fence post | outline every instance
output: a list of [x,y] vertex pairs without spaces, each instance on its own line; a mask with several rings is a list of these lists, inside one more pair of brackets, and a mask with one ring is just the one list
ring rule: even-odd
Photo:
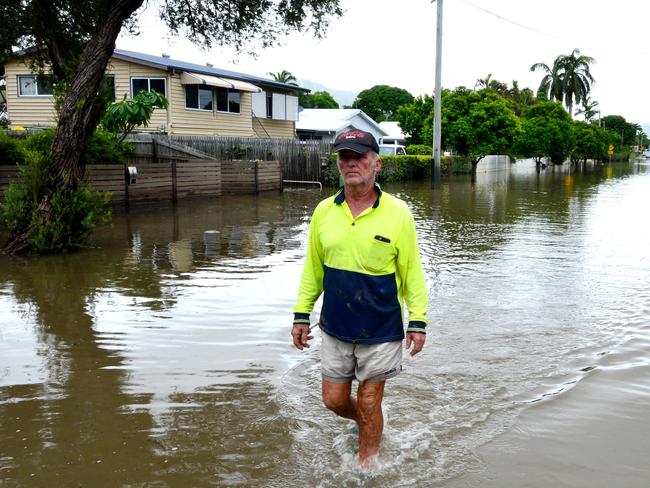
[[129,200],[130,202],[129,193],[129,183],[130,177],[128,168],[128,164],[123,166],[124,172],[125,197],[125,199],[124,203],[125,207],[129,207]]
[[177,164],[176,160],[172,160],[171,164],[172,176],[172,200],[175,204],[178,200],[177,195]]
[[154,163],[158,163],[158,154],[157,139],[154,137],[152,137],[152,162]]
[[254,163],[254,168],[255,188],[255,193],[258,194],[259,192],[259,166],[260,160],[255,160]]

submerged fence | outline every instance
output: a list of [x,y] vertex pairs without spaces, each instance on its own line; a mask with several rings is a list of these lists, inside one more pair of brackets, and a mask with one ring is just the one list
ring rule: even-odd
[[[134,202],[156,200],[167,200],[176,201],[183,198],[199,196],[219,196],[223,194],[251,194],[282,189],[282,169],[279,161],[221,161],[209,159],[195,159],[191,160],[153,163],[137,163],[133,164],[137,171],[137,177],[128,173],[129,166],[120,164],[96,164],[87,166],[85,178],[92,188],[98,191],[107,191],[111,193],[111,202],[116,205],[128,205]],[[0,197],[4,196],[7,185],[21,177],[16,165],[0,167]]]
[[167,153],[167,147],[184,148],[198,152],[200,157],[208,157],[223,161],[242,160],[281,161],[284,180],[321,181],[321,166],[325,158],[331,151],[331,143],[320,141],[299,141],[295,139],[266,139],[239,137],[196,136],[135,134],[128,139],[135,144],[139,153],[147,152],[155,161],[175,156]]

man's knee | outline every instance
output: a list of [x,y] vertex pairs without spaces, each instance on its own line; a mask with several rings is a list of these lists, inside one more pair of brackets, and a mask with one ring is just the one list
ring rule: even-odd
[[360,421],[363,422],[366,420],[374,418],[377,415],[381,413],[381,406],[383,398],[383,384],[375,383],[366,383],[360,388],[357,397],[357,406],[359,413]]
[[346,395],[336,394],[332,392],[323,392],[323,396],[322,400],[326,408],[336,413],[341,412],[349,408],[350,398],[349,394]]
[[347,411],[350,407],[351,400],[350,396],[351,390],[351,384],[340,384],[324,382],[322,392],[322,399],[326,408],[336,413]]

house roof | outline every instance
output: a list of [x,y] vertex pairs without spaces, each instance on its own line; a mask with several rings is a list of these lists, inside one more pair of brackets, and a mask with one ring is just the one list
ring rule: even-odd
[[361,110],[357,109],[305,109],[299,112],[299,119],[296,123],[296,130],[304,130],[324,132],[337,132],[349,126],[354,118],[359,117],[363,119],[377,130],[377,132],[385,136],[389,134],[383,129],[377,123]]
[[255,84],[295,91],[306,92],[310,92],[310,90],[305,88],[269,79],[223,69],[181,61],[166,57],[147,54],[119,49],[115,49],[113,57],[126,61],[149,66],[160,69],[172,71],[185,72],[189,72],[212,76],[223,77],[247,82]]
[[379,123],[379,126],[383,129],[388,133],[386,137],[392,139],[399,139],[401,140],[406,138],[405,134],[402,131],[399,122],[393,121],[384,121]]

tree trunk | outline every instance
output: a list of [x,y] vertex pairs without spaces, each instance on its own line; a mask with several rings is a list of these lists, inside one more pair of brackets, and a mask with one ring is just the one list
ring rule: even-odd
[[86,45],[80,57],[79,65],[60,109],[56,134],[51,148],[55,180],[62,190],[74,190],[83,177],[85,168],[82,162],[88,140],[98,123],[105,108],[97,105],[97,95],[108,62],[115,48],[115,42],[125,20],[142,5],[143,0],[119,0],[112,5],[103,23]]
[[[3,250],[7,253],[19,253],[29,249],[29,236],[32,228],[51,222],[56,216],[51,202],[54,191],[68,193],[77,189],[85,173],[83,159],[88,139],[97,126],[105,107],[98,103],[98,92],[109,60],[115,48],[115,41],[121,30],[123,24],[142,4],[144,0],[115,0],[107,9],[106,15],[91,38],[86,44],[79,59],[77,70],[69,81],[68,89],[60,109],[57,128],[51,149],[51,164],[48,169],[55,183],[49,188],[45,189],[36,209],[32,220],[25,229],[16,230]],[[50,52],[58,50],[57,45],[47,47]],[[51,44],[57,44],[52,39]]]

